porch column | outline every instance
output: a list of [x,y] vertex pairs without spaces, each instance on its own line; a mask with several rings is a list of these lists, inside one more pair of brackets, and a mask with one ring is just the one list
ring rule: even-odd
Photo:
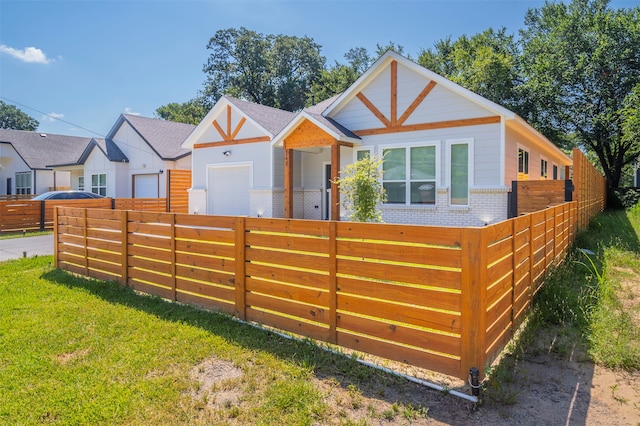
[[293,149],[285,149],[284,152],[284,198],[284,216],[289,219],[293,218]]
[[331,199],[332,203],[331,210],[331,220],[338,221],[340,220],[340,194],[339,185],[333,183],[338,179],[340,167],[340,146],[337,142],[331,145],[331,178],[332,182],[331,187]]

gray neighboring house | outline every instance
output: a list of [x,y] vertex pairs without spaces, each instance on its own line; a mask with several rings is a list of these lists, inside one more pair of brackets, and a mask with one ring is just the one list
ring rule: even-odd
[[55,163],[67,163],[71,159],[79,157],[95,139],[86,137],[80,137],[6,129],[0,129],[0,195],[27,194],[37,194],[58,189],[71,189],[71,174],[65,170],[57,171],[48,165]]
[[94,139],[78,157],[69,157],[66,162],[49,163],[55,171],[64,171],[70,174],[71,185],[72,189],[82,189],[114,198],[166,198],[165,171],[173,169],[191,170],[191,150],[182,148],[182,144],[195,127],[193,125],[127,114],[121,114],[105,139]]

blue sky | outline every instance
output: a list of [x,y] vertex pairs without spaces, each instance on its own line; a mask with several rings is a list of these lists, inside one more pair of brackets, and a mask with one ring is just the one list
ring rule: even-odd
[[[0,100],[16,106],[39,121],[41,132],[83,136],[105,136],[122,112],[152,117],[159,106],[172,102],[184,102],[194,97],[206,80],[202,68],[209,54],[206,45],[215,32],[222,29],[244,27],[262,34],[281,34],[312,37],[321,47],[321,54],[327,58],[327,63],[344,62],[343,55],[352,47],[363,47],[374,53],[377,45],[391,42],[404,47],[405,55],[417,57],[420,51],[449,36],[455,39],[463,34],[472,35],[490,28],[506,27],[509,34],[523,28],[526,10],[543,6],[543,0],[336,0],[291,0],[287,1],[247,0],[176,0],[64,1],[0,0]],[[611,8],[640,6],[640,0],[612,0]]]

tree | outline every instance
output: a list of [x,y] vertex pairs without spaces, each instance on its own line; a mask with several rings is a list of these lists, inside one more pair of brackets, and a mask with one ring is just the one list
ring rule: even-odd
[[203,69],[207,77],[203,94],[206,106],[210,108],[224,93],[229,95],[261,104],[291,111],[301,110],[304,106],[313,83],[319,79],[325,60],[320,54],[320,47],[309,37],[302,38],[282,35],[262,35],[244,28],[236,29],[218,30],[206,47],[212,51]]
[[611,10],[608,6],[610,0],[574,0],[570,3],[546,3],[542,8],[528,10],[525,20],[525,29],[521,31],[522,41],[522,68],[525,79],[524,88],[533,106],[525,118],[549,137],[560,134],[574,135],[580,146],[596,154],[610,187],[618,187],[624,167],[634,161],[638,154],[638,143],[631,143],[626,135],[633,126],[628,124],[630,111],[628,107],[634,89],[640,81],[640,8]]
[[336,61],[335,65],[327,69],[322,70],[319,78],[312,86],[311,99],[308,100],[307,105],[312,105],[319,102],[341,93],[348,89],[369,67],[373,61],[366,50],[366,48],[351,48],[344,56],[347,61],[347,64],[341,64]]
[[15,106],[7,104],[0,100],[0,128],[7,129],[34,131],[38,128],[39,122],[25,113]]
[[517,43],[512,34],[507,36],[505,27],[496,31],[490,29],[470,37],[464,35],[454,42],[449,38],[440,40],[435,43],[433,48],[421,51],[418,58],[418,63],[435,72],[482,96],[518,113],[525,109],[525,104],[517,89],[521,83],[518,64],[519,54]]
[[195,125],[199,124],[208,112],[204,106],[202,100],[196,98],[184,103],[171,103],[162,106],[156,109],[156,116],[162,119],[170,121],[186,123]]
[[350,220],[361,222],[382,222],[382,218],[381,213],[378,209],[379,204],[386,201],[386,196],[385,191],[382,185],[382,167],[383,159],[375,156],[372,157],[368,156],[358,161],[350,164],[342,171],[342,176],[335,183],[339,185],[343,200],[342,204],[349,213]]

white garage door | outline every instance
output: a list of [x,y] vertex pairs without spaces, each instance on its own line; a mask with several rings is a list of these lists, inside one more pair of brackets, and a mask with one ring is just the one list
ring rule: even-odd
[[134,198],[159,198],[158,189],[158,174],[145,174],[143,175],[134,175]]
[[250,165],[239,165],[236,166],[210,167],[208,175],[208,206],[207,210],[209,214],[220,215],[249,215],[250,206],[249,192],[251,185],[251,169]]

